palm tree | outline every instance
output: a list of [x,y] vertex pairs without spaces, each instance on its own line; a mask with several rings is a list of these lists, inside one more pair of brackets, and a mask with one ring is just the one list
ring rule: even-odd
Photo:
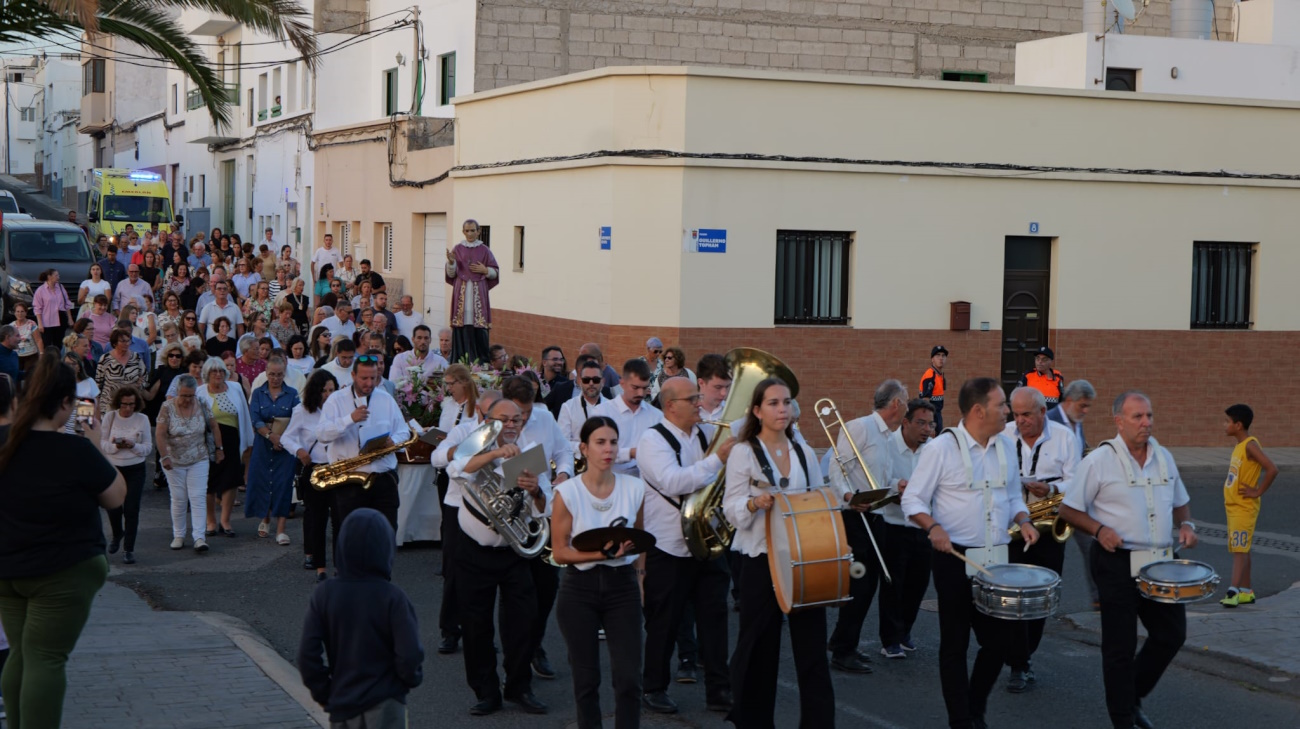
[[[201,93],[213,122],[221,128],[230,124],[230,101],[216,72],[201,49],[175,20],[176,10],[197,9],[225,16],[252,29],[290,43],[313,68],[316,64],[317,43],[304,19],[308,15],[296,0],[10,0],[0,5],[0,42],[64,37],[70,41],[79,41],[82,33],[87,33],[92,44],[98,35],[110,35],[126,39],[175,66],[189,78]],[[115,53],[107,56],[112,61]]]

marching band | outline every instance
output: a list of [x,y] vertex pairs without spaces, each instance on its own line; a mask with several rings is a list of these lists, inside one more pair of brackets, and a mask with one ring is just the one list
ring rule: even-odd
[[[446,371],[462,390],[443,404],[443,439],[429,460],[447,482],[443,503],[442,654],[462,649],[474,716],[494,713],[508,700],[531,714],[549,710],[532,692],[532,679],[556,677],[541,645],[553,605],[567,649],[580,728],[601,727],[599,640],[608,641],[615,696],[615,727],[636,727],[642,710],[673,714],[679,707],[670,695],[673,648],[697,634],[707,707],[742,729],[774,727],[782,625],[789,628],[799,693],[800,726],[834,727],[835,706],[830,669],[870,674],[869,657],[859,649],[862,625],[874,598],[878,600],[880,655],[897,660],[918,649],[911,632],[932,576],[938,598],[940,683],[950,727],[985,727],[988,698],[1005,665],[1012,671],[1007,690],[1018,693],[1036,685],[1031,660],[1059,603],[1066,544],[1073,529],[1092,539],[1087,562],[1100,599],[1105,702],[1116,728],[1152,727],[1141,706],[1186,638],[1185,604],[1212,594],[1218,576],[1175,552],[1197,545],[1187,492],[1170,454],[1152,438],[1152,402],[1139,392],[1124,393],[1112,407],[1118,435],[1084,456],[1077,419],[1063,426],[1038,390],[1020,386],[1008,397],[995,378],[970,378],[958,390],[959,423],[936,433],[937,410],[930,398],[910,399],[905,385],[888,379],[875,390],[872,414],[845,422],[829,399],[815,406],[833,449],[823,463],[798,431],[797,381],[779,360],[753,349],[701,359],[697,383],[680,376],[663,381],[655,406],[647,401],[654,374],[645,359],[628,360],[612,399],[604,396],[604,366],[593,358],[579,360],[573,397],[561,406],[559,421],[538,402],[536,380],[511,376],[495,391],[479,391],[464,366]],[[380,365],[365,354],[354,359],[351,383],[328,395],[311,427],[298,427],[301,459],[312,483],[332,477],[337,520],[366,505],[396,522],[395,450],[414,438],[394,399],[377,386]],[[542,449],[550,472],[512,471],[510,461]],[[734,582],[740,629],[729,656],[728,593]],[[972,668],[966,662],[971,633],[979,646]],[[834,633],[828,636],[828,607],[839,610]],[[741,370],[762,361],[761,380]],[[496,669],[499,631],[505,677]],[[1184,589],[1187,574],[1204,578],[1192,589]],[[1149,635],[1138,649],[1137,621]]]

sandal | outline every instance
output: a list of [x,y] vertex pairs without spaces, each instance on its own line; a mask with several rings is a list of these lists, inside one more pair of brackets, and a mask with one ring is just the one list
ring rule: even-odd
[[258,527],[257,532],[259,538],[267,538],[269,535],[270,525],[269,521],[265,521],[260,523]]
[[287,533],[282,532],[276,535],[276,542],[281,546],[290,546],[290,539]]

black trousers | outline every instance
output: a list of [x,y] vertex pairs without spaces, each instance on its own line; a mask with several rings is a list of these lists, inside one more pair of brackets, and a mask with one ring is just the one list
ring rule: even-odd
[[439,616],[439,626],[443,637],[458,637],[462,635],[459,607],[457,556],[457,550],[463,541],[467,540],[459,524],[458,516],[460,508],[444,504],[442,528],[443,591]]
[[370,488],[366,489],[356,485],[344,485],[333,490],[334,506],[339,515],[339,524],[343,522],[351,512],[359,508],[372,508],[382,513],[396,532],[397,526],[397,513],[400,500],[398,491],[396,471],[388,471],[374,475]]
[[[840,605],[837,623],[829,641],[828,648],[835,657],[853,656],[858,649],[863,624],[874,599],[878,581],[882,579],[879,560],[860,514],[856,511],[846,510],[843,517],[847,539],[855,560],[863,564],[866,569],[864,577],[850,581],[850,591],[851,601]],[[866,515],[878,545],[883,543],[883,521],[877,514]]]
[[532,627],[533,653],[541,649],[549,618],[556,601],[560,581],[559,568],[545,562],[538,557],[528,560],[534,583],[537,597],[537,608]]
[[303,503],[304,510],[303,521],[304,554],[312,557],[315,567],[319,569],[327,567],[327,532],[331,526],[336,542],[341,521],[338,517],[338,510],[333,507],[334,497],[328,492],[321,491],[311,486],[310,477],[312,470],[321,464],[312,464],[311,466],[302,468],[297,480],[296,486],[298,497]]
[[[698,662],[699,645],[696,636],[695,624],[696,624],[694,608],[692,602],[688,600],[685,605],[682,618],[680,622],[676,638],[677,654],[678,661],[689,661],[693,663]],[[730,576],[727,580],[730,584]]]
[[471,362],[486,364],[489,360],[489,330],[472,326],[458,325],[452,325],[453,339],[452,363],[459,363],[463,357],[468,356]]
[[884,528],[884,541],[882,547],[893,582],[884,581],[882,573],[878,603],[879,621],[879,636],[883,646],[896,645],[911,639],[911,632],[930,581],[932,547],[922,529],[885,523]]
[[462,617],[464,659],[468,683],[479,700],[501,698],[501,684],[497,669],[493,612],[499,601],[499,622],[505,670],[505,696],[512,697],[531,691],[532,626],[536,610],[536,595],[528,562],[508,547],[487,548],[465,535],[459,544],[455,564],[460,613]]
[[118,468],[124,479],[127,491],[123,506],[108,510],[111,531],[114,539],[124,538],[123,548],[126,552],[134,551],[138,532],[140,508],[147,466],[145,462]]
[[[966,576],[964,563],[951,554],[935,553],[932,558],[932,572],[938,599],[940,634],[939,658],[941,685],[951,729],[970,729],[972,717],[982,717],[986,709],[988,696],[1000,673],[1005,661],[1005,651],[1014,627],[1013,622],[987,616],[977,611],[972,598],[971,579]],[[973,629],[979,647],[973,667],[968,675],[966,662],[970,636]],[[967,548],[954,545],[956,549],[964,554]]]
[[[726,719],[740,729],[773,729],[781,646],[782,611],[777,603],[766,556],[743,557],[741,571],[741,606],[737,644],[731,659],[731,681],[734,699],[733,708]],[[826,609],[818,607],[795,612],[787,616],[800,696],[800,729],[832,729],[835,721],[834,695],[825,647],[827,631]]]
[[[1039,541],[1026,552],[1022,545],[1014,542],[1009,547],[1009,561],[1015,563],[1035,565],[1048,568],[1062,575],[1065,552],[1065,544],[1056,542],[1050,534],[1040,535]],[[1029,669],[1030,660],[1040,644],[1047,619],[1026,621],[1018,621],[1008,650],[1007,663],[1013,671]]]
[[705,674],[706,691],[711,695],[731,689],[727,658],[728,640],[727,590],[731,580],[723,556],[704,562],[691,557],[678,557],[652,547],[646,557],[645,594],[644,607],[646,642],[643,684],[646,693],[666,691],[669,685],[673,645],[679,638],[683,617],[688,606],[692,606],[699,626],[699,641]]
[[[456,507],[450,507],[445,504],[446,495],[449,488],[449,478],[444,469],[436,469],[435,474],[435,481],[438,497],[438,502],[442,524],[446,525],[448,518],[448,510]],[[443,532],[447,531],[444,527]],[[442,540],[445,541],[445,535]],[[444,570],[446,569],[446,565],[444,565]]]
[[[1103,673],[1107,707],[1113,726],[1127,729],[1133,725],[1133,709],[1141,699],[1150,694],[1186,639],[1186,614],[1184,605],[1159,603],[1141,597],[1130,573],[1130,557],[1128,550],[1118,549],[1112,554],[1094,542],[1090,556],[1090,565],[1099,593],[1101,608]],[[1137,623],[1139,619],[1149,634],[1141,649],[1137,650]]]
[[568,650],[573,679],[578,729],[597,729],[602,726],[599,693],[601,678],[601,662],[598,629],[604,627],[609,651],[615,700],[615,729],[635,729],[639,726],[642,688],[639,673],[642,655],[640,591],[633,566],[614,567],[599,565],[587,570],[566,567],[559,586],[557,621]]

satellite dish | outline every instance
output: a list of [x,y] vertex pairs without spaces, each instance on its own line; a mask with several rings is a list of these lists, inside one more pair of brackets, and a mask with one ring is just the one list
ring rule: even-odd
[[1136,13],[1132,0],[1108,0],[1122,18],[1128,21],[1134,21]]

